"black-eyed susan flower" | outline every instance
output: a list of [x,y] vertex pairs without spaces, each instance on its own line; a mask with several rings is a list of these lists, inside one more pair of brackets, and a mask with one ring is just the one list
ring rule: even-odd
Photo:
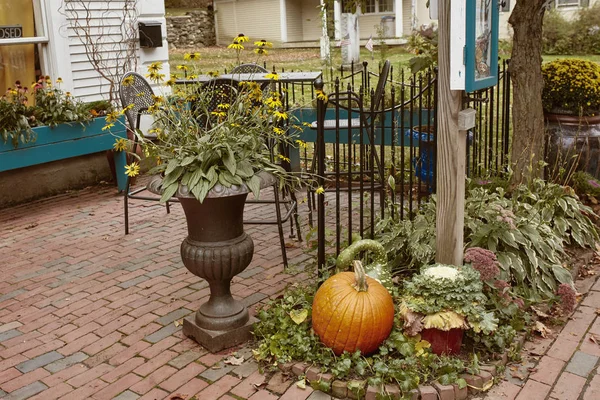
[[316,95],[318,100],[328,101],[328,96],[321,90],[316,90]]
[[273,117],[278,120],[282,120],[280,119],[287,120],[288,118],[288,117],[287,113],[276,110],[276,111],[273,112]]
[[114,123],[111,123],[106,125],[100,130],[104,131],[112,129],[115,125]]
[[290,158],[287,157],[283,155],[279,154],[278,153],[277,157],[282,160],[289,163],[290,162]]
[[325,191],[323,187],[321,186],[319,187],[315,190],[316,195],[317,194],[323,194]]
[[194,53],[185,53],[184,56],[184,60],[196,60],[200,59],[200,53],[196,52]]
[[278,108],[282,107],[282,103],[278,96],[271,96],[265,100],[265,104],[272,108]]
[[150,64],[147,69],[150,72],[157,72],[161,70],[162,70],[162,62],[158,61],[157,61]]
[[140,167],[138,163],[136,162],[134,162],[125,166],[125,174],[130,177],[134,177],[138,175],[139,175],[140,169]]
[[303,148],[307,148],[307,143],[305,141],[298,139],[294,142],[299,146],[297,147]]
[[171,78],[166,81],[165,80],[165,85],[171,87],[175,85],[176,83],[176,79],[172,77]]
[[124,86],[130,86],[134,84],[135,80],[134,76],[133,75],[129,75],[122,80],[121,84]]
[[244,46],[236,40],[235,39],[232,43],[227,46],[228,49],[232,49],[238,51],[240,51],[244,49]]
[[158,83],[159,82],[163,80],[165,76],[165,74],[161,74],[155,71],[151,71],[150,73],[145,76],[147,77],[154,82]]
[[242,33],[241,33],[233,40],[237,40],[238,44],[239,43],[249,42],[250,39],[245,35]]
[[262,40],[254,42],[254,45],[258,47],[269,47],[269,48],[273,46],[273,44],[272,43],[267,41],[264,39],[262,39]]
[[185,65],[178,65],[177,64],[176,69],[184,71],[187,71],[188,69],[189,68]]
[[112,111],[106,115],[105,119],[107,123],[111,123],[116,122],[119,117],[119,112],[117,111]]
[[114,150],[118,152],[120,152],[126,150],[127,146],[127,142],[126,139],[122,138],[118,138],[113,145]]
[[282,129],[278,127],[273,127],[273,132],[278,135],[281,135],[285,133],[286,132]]
[[275,72],[273,72],[266,75],[265,76],[266,79],[277,80],[279,79],[279,75]]
[[64,82],[63,81],[61,77],[58,77],[56,80],[56,84],[60,84]]

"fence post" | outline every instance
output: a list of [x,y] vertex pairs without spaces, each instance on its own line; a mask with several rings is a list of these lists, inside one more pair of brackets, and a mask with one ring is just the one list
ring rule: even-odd
[[[324,163],[325,157],[325,146],[324,129],[325,111],[326,103],[322,96],[318,96],[319,92],[323,93],[324,83],[320,78],[314,84],[317,94],[317,141],[316,146],[317,155],[316,159],[317,165],[317,184],[319,188],[323,188],[325,183],[325,167]],[[325,193],[321,193],[317,195],[317,238],[318,242],[317,265],[318,276],[323,276],[321,275],[325,268],[325,248],[326,244],[325,239]]]

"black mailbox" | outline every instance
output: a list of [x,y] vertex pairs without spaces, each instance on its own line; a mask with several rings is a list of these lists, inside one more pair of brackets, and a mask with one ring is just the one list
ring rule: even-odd
[[139,29],[140,47],[151,48],[162,47],[162,27],[160,22],[139,22]]

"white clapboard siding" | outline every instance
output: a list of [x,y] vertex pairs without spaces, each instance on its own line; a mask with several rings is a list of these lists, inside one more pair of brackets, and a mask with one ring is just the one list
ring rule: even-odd
[[[98,55],[102,60],[102,66],[112,74],[119,70],[127,53],[128,44],[124,40],[127,29],[123,27],[124,9],[126,5],[133,6],[136,2],[132,0],[121,1],[115,0],[91,0],[79,1],[68,1],[64,11],[66,23],[65,30],[68,46],[72,84],[74,95],[84,101],[89,101],[107,98],[110,85],[95,69],[88,59],[87,53],[90,49],[81,43],[76,27],[79,20],[79,25],[90,27],[87,31],[94,39]],[[137,22],[134,28],[137,32]],[[136,15],[136,11],[131,11]]]

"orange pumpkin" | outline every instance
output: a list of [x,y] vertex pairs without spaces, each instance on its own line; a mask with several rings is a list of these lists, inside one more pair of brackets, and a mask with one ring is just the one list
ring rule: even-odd
[[377,350],[380,345],[389,335],[392,329],[394,320],[394,304],[391,296],[387,289],[375,280],[365,275],[363,267],[359,261],[354,261],[354,272],[344,272],[336,274],[325,281],[318,290],[313,300],[312,321],[313,329],[323,343],[338,355],[346,351],[351,353],[360,350],[362,354],[367,355]]

